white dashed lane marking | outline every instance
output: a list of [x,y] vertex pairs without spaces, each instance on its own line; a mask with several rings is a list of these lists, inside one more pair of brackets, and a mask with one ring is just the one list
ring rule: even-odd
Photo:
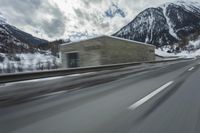
[[192,71],[194,68],[195,67],[190,67],[192,68],[188,69],[188,71]]
[[162,86],[156,90],[146,96],[140,100],[128,107],[129,110],[134,110],[146,102],[159,93],[165,89],[169,86],[175,82],[173,81],[171,81],[167,83]]

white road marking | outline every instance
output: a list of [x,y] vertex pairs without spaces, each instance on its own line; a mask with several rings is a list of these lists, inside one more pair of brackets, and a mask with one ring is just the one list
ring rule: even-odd
[[5,86],[9,86],[21,83],[31,83],[35,82],[35,83],[43,81],[47,81],[59,79],[69,77],[75,77],[88,75],[98,73],[96,72],[88,72],[88,73],[74,74],[63,76],[50,77],[46,78],[42,78],[29,80],[19,81],[9,83],[1,84],[0,83],[0,87]]
[[133,110],[134,110],[146,102],[159,93],[169,86],[175,82],[173,81],[171,81],[167,83],[156,90],[146,96],[132,105],[128,107],[128,109]]
[[40,98],[53,96],[61,94],[68,92],[68,90],[66,90],[64,91],[54,92],[42,95],[34,97],[32,98],[35,99]]
[[70,77],[83,76],[86,75],[95,74],[97,72],[87,72],[89,73],[85,73],[77,74],[68,75],[66,76]]
[[195,67],[190,67],[192,68],[188,69],[188,71],[192,71],[194,68]]

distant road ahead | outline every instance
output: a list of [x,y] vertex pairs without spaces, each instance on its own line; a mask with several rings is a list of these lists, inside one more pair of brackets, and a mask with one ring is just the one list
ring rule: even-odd
[[[128,68],[116,71],[110,71],[95,73],[91,73],[84,75],[75,75],[39,81],[35,80],[30,82],[22,82],[2,85],[0,88],[0,95],[4,97],[13,96],[13,99],[1,105],[0,112],[0,133],[200,133],[200,59],[195,60],[181,61],[174,63],[164,63],[153,65],[142,65],[135,68]],[[24,97],[24,101],[17,97],[29,94],[33,94],[32,91],[39,90],[45,90],[47,89],[53,90],[46,94],[40,95],[29,95],[30,97]],[[65,87],[69,87],[73,83],[77,84],[70,87],[77,87],[75,91],[66,91]],[[23,91],[19,91],[22,87]]]

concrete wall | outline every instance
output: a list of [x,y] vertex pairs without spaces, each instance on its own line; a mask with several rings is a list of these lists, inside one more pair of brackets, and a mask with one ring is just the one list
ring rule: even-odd
[[67,66],[67,62],[66,53],[74,52],[78,52],[79,53],[80,61],[80,67],[94,66],[98,66],[101,65],[100,59],[101,57],[100,52],[102,44],[101,44],[96,40],[92,40],[88,41],[84,41],[71,44],[69,44],[61,46],[61,50],[60,48],[61,54],[62,64],[65,69]]
[[101,51],[101,63],[104,64],[115,64],[121,62],[119,63],[136,62],[147,61],[151,61],[155,60],[155,47],[150,45],[141,44],[136,42],[126,41],[124,40],[107,37],[104,37],[103,42],[102,40],[103,47]]
[[66,64],[67,64],[66,53],[75,51],[79,52],[80,60],[80,65],[81,67],[94,66],[123,63],[134,62],[147,61],[151,61],[155,60],[155,53],[154,51],[155,47],[151,45],[147,45],[136,42],[119,39],[106,36],[102,36],[102,37],[92,39],[75,43],[63,45],[62,44],[61,48],[63,67],[67,67]]

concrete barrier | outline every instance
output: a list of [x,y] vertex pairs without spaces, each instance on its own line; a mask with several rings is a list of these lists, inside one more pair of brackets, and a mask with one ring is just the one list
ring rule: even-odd
[[173,62],[183,60],[189,60],[187,59],[175,59],[171,60],[163,60],[159,61],[141,62],[124,63],[122,64],[108,65],[92,67],[79,68],[73,69],[66,69],[50,70],[46,71],[32,72],[21,73],[11,74],[4,74],[0,75],[0,83],[5,83],[21,81],[28,80],[38,79],[42,78],[46,78],[60,76],[65,76],[75,74],[79,74],[91,72],[94,72],[108,70],[120,69],[121,68],[133,66],[140,65],[145,63],[149,64],[156,63],[169,62]]

